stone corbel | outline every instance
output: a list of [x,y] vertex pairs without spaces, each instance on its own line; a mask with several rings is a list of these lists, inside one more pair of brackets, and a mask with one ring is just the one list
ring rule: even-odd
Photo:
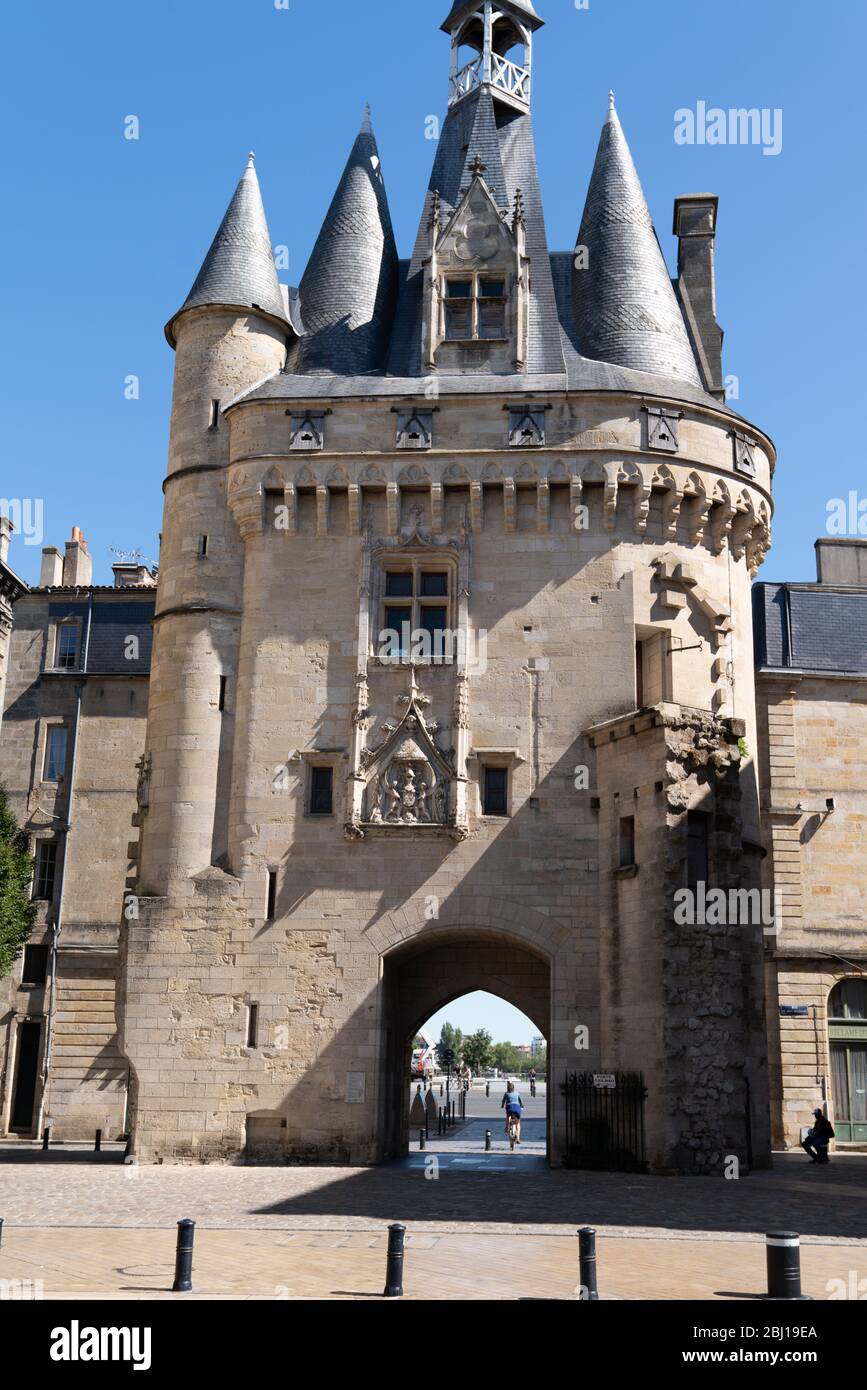
[[505,477],[503,483],[504,529],[506,533],[516,532],[516,485],[513,477]]
[[283,500],[282,504],[285,514],[279,529],[288,535],[297,535],[297,518],[296,491],[294,483],[290,482],[285,484],[283,491]]
[[609,462],[605,464],[605,477],[603,497],[603,528],[611,534],[616,528],[617,501],[618,495],[618,464]]
[[718,554],[722,553],[730,534],[735,513],[735,509],[727,490],[723,489],[714,495],[711,516],[711,533],[713,540],[713,553]]
[[386,486],[387,533],[392,536],[398,535],[399,531],[400,509],[400,492],[397,482],[388,482]]
[[481,481],[472,481],[470,485],[470,514],[472,531],[476,534],[481,534],[483,525],[483,493]]
[[261,485],[250,480],[245,472],[242,470],[235,474],[230,482],[228,494],[228,503],[234,519],[245,542],[252,538],[263,534],[264,524],[263,510],[264,503]]
[[434,533],[442,532],[444,528],[444,498],[443,487],[441,483],[433,482],[430,487],[431,527]]
[[318,537],[328,536],[329,510],[329,491],[327,487],[321,484],[316,486],[316,533]]
[[360,535],[362,526],[362,508],[361,487],[356,483],[349,483],[348,488],[348,502],[349,534],[354,535]]

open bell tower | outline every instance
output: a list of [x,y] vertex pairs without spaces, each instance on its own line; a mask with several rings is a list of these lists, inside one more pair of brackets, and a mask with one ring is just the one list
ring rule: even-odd
[[[529,111],[531,91],[532,36],[542,23],[529,0],[456,0],[451,12],[441,28],[451,36],[451,66],[448,103],[450,108],[481,87],[487,87],[494,99],[522,112]],[[461,63],[461,50],[471,50],[477,55]]]

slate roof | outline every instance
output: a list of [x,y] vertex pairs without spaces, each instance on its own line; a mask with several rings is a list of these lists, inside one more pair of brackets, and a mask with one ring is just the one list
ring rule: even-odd
[[290,352],[289,371],[358,374],[384,369],[396,300],[398,259],[376,142],[367,111],[299,286],[301,312],[305,333]]
[[612,97],[601,134],[577,243],[588,250],[588,268],[574,270],[573,285],[574,316],[581,353],[591,358],[670,377],[698,386],[702,385],[681,311]]
[[[89,675],[148,675],[150,670],[153,631],[152,626],[156,597],[155,589],[149,590],[148,597],[100,599],[94,589],[86,668],[83,673]],[[86,625],[89,603],[77,590],[78,597],[63,600],[55,589],[48,606],[49,618],[77,617]],[[138,638],[138,658],[127,658],[129,636]],[[68,672],[70,677],[82,674],[81,669]],[[110,590],[114,594],[124,591]]]
[[849,588],[820,584],[758,583],[752,589],[755,664],[757,668],[788,669],[842,674],[851,673],[867,674],[867,588]]
[[255,306],[279,320],[287,321],[287,310],[274,263],[270,236],[252,154],[194,283],[181,308],[170,320],[165,331],[169,342],[174,346],[173,323],[185,309],[206,305]]

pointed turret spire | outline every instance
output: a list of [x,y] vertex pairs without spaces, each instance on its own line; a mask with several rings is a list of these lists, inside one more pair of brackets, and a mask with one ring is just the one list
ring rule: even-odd
[[607,116],[601,134],[577,243],[588,250],[586,269],[573,269],[573,295],[579,349],[584,356],[645,372],[674,377],[700,387],[701,382],[684,323],[632,158],[614,105],[614,93],[609,93]]
[[186,309],[208,305],[225,305],[256,308],[285,323],[286,312],[274,262],[269,232],[254,162],[255,156],[250,152],[245,170],[193,285],[181,308],[166,327],[166,336],[174,347],[173,323]]
[[396,297],[398,259],[376,143],[368,106],[358,134],[300,284],[301,313],[305,330],[293,366],[299,372],[365,373],[384,366]]

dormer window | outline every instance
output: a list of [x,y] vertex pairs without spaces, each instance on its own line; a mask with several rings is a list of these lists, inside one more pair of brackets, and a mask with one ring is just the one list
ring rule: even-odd
[[504,279],[476,274],[467,278],[447,278],[444,285],[445,341],[495,341],[506,339],[506,300]]

